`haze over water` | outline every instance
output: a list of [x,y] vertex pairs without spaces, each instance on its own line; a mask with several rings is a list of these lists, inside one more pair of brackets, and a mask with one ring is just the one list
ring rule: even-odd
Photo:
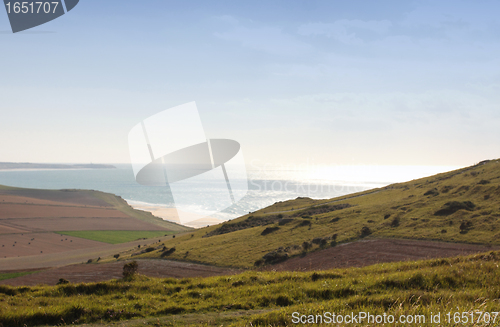
[[[448,166],[315,166],[299,165],[295,166],[267,165],[252,164],[248,167],[249,190],[247,195],[239,202],[224,211],[210,216],[221,219],[231,219],[270,205],[278,201],[283,201],[300,197],[308,197],[316,199],[325,199],[384,186],[396,182],[402,182],[460,168]],[[4,185],[28,188],[55,189],[92,189],[112,193],[120,196],[133,206],[174,208],[174,202],[171,195],[165,187],[149,187],[140,185],[135,182],[133,173],[129,164],[118,164],[117,169],[57,170],[30,170],[0,171],[0,184]],[[212,183],[190,185],[180,197],[187,197],[194,192],[205,194],[203,203],[197,204],[196,212],[212,211],[214,204],[212,198],[223,189]]]

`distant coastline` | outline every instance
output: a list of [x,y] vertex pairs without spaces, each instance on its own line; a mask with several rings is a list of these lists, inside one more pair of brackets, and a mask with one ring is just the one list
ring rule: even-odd
[[0,170],[45,170],[45,169],[49,170],[70,169],[116,169],[116,167],[112,165],[102,164],[56,164],[34,163],[24,163],[4,162],[0,162]]

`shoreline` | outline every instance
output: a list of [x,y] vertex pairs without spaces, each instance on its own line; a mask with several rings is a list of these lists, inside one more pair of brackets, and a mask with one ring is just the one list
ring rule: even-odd
[[189,221],[184,223],[179,220],[178,213],[178,209],[170,207],[167,207],[164,205],[142,203],[137,203],[138,201],[124,199],[133,209],[149,212],[153,215],[167,221],[173,222],[184,226],[193,228],[197,229],[209,226],[220,224],[226,221],[208,216],[204,216],[193,213],[189,213],[184,211],[183,214],[190,217]]

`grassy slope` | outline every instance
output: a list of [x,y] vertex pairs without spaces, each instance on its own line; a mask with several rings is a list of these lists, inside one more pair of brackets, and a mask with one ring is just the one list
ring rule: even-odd
[[[221,235],[202,238],[206,234],[220,226],[213,226],[194,231],[165,242],[166,247],[175,247],[176,251],[168,257],[225,266],[250,267],[265,254],[280,247],[298,245],[317,237],[327,237],[337,233],[337,242],[346,242],[360,239],[362,227],[368,227],[372,233],[370,237],[385,237],[435,240],[489,244],[500,244],[500,205],[500,160],[493,160],[475,166],[416,180],[328,200],[300,199],[277,203],[269,207],[226,223],[230,224],[247,219],[249,215],[257,216],[295,209],[295,211],[282,213],[285,218],[294,214],[297,209],[304,209],[316,204],[330,203],[334,204],[349,203],[355,207],[313,216],[310,227],[299,225],[306,219],[296,218],[292,222],[282,226],[277,224],[252,228]],[[433,214],[450,201],[472,201],[476,206],[473,211],[460,210],[450,215],[438,216]],[[265,236],[260,235],[266,227],[279,227],[279,230]],[[460,225],[464,220],[473,224],[466,230],[461,230]],[[144,254],[144,257],[160,257],[160,251]],[[439,195],[424,195],[428,190],[436,189]],[[395,218],[400,221],[398,225],[393,223]]]
[[106,230],[104,231],[63,231],[55,232],[59,234],[82,238],[106,243],[113,244],[117,244],[129,242],[144,238],[146,239],[164,236],[174,233],[169,231],[128,231],[130,230],[122,231]]
[[114,206],[116,209],[121,211],[130,216],[143,221],[163,227],[169,230],[179,232],[191,230],[192,228],[164,220],[160,218],[154,216],[149,212],[134,209],[122,198],[113,194],[97,191],[83,191],[86,192],[92,192],[92,195]]
[[[89,195],[105,202],[111,205],[116,209],[132,217],[164,228],[170,231],[181,232],[191,230],[192,228],[173,223],[154,216],[149,212],[134,209],[123,199],[119,196],[114,195],[114,194],[91,190],[75,190],[73,191],[78,192],[85,196]],[[31,190],[20,188],[0,185],[0,190],[5,191],[26,191],[28,197]],[[42,190],[46,193],[54,193],[55,195],[54,201],[57,201],[57,194],[61,191],[57,190]],[[39,192],[41,190],[35,190]]]
[[[146,325],[167,326],[199,325],[203,323],[213,325],[223,318],[234,326],[282,326],[291,325],[291,314],[296,311],[305,314],[317,314],[325,311],[346,314],[362,311],[378,314],[387,313],[397,317],[403,314],[421,314],[426,316],[428,321],[430,313],[442,312],[442,326],[451,326],[455,324],[444,321],[444,315],[448,312],[498,311],[498,300],[500,296],[500,252],[491,252],[485,254],[463,257],[412,262],[381,264],[363,268],[340,269],[323,272],[284,272],[278,273],[249,271],[236,276],[187,279],[160,279],[139,277],[134,280],[118,280],[101,283],[60,285],[56,286],[14,287],[0,286],[0,326],[33,326],[46,324],[99,323],[109,326],[112,321],[153,317],[148,320],[141,319],[125,322],[123,326],[142,326]],[[431,326],[436,324],[425,323],[418,326]],[[222,313],[220,317],[214,313]]]

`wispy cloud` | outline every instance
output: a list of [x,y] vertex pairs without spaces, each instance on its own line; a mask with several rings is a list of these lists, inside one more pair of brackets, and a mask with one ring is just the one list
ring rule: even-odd
[[342,19],[331,23],[324,23],[320,22],[304,24],[299,27],[298,33],[305,36],[309,36],[320,35],[335,39],[343,43],[353,45],[360,45],[364,43],[361,33],[371,32],[371,34],[383,34],[388,32],[392,25],[391,21],[385,20],[378,21],[370,20],[371,21],[353,20]]
[[297,38],[290,34],[285,33],[282,28],[271,26],[265,26],[247,27],[239,25],[227,31],[214,33],[217,38],[238,43],[239,45],[243,47],[266,52],[272,54],[279,55],[294,56],[306,54],[312,50],[312,47],[308,44],[297,39]]

